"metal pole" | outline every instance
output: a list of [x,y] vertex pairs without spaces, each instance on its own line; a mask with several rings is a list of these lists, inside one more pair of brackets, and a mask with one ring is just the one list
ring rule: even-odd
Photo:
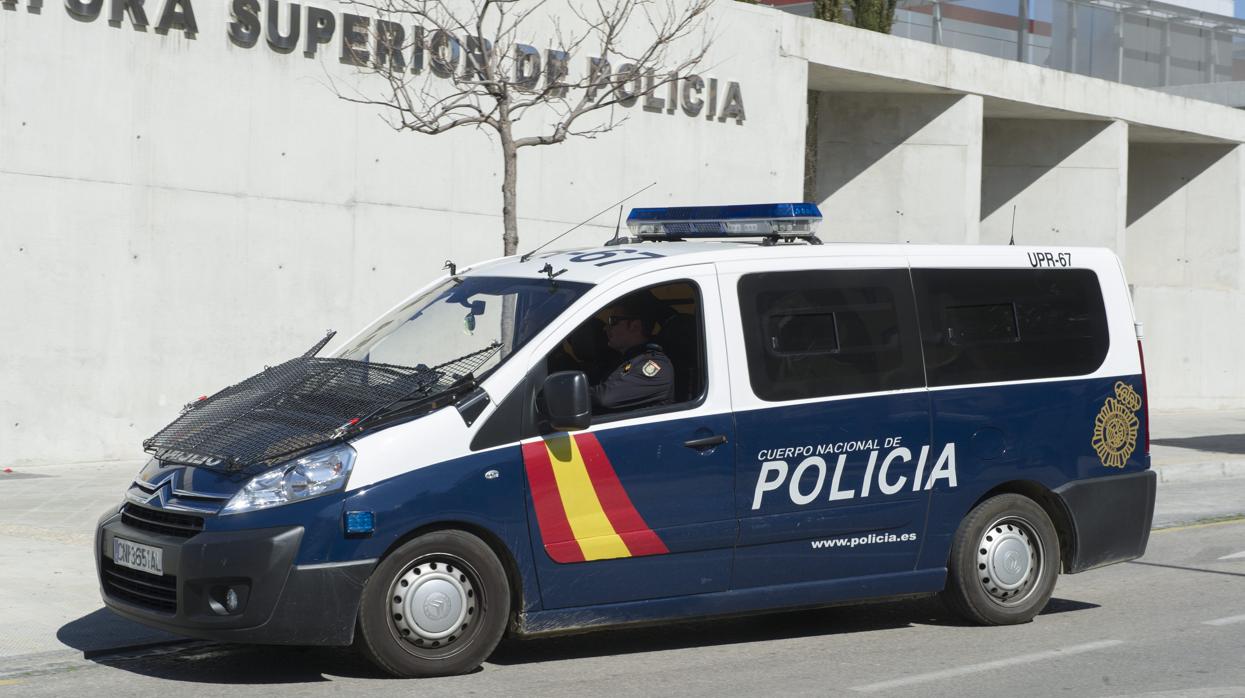
[[1210,47],[1209,54],[1210,82],[1217,82],[1219,52],[1219,48],[1215,29],[1209,31]]
[[1017,60],[1025,63],[1029,62],[1028,30],[1029,14],[1028,0],[1019,0],[1018,7],[1017,52]]
[[1070,72],[1078,72],[1078,20],[1079,8],[1077,3],[1073,1],[1066,2],[1069,11],[1068,54],[1069,65],[1068,68]]
[[936,45],[943,45],[942,21],[941,0],[933,0],[932,5],[932,42]]
[[1117,60],[1116,71],[1116,82],[1123,82],[1124,70],[1124,35],[1125,13],[1121,10],[1116,12],[1114,30],[1116,46],[1116,56]]
[[1168,86],[1170,82],[1171,46],[1171,22],[1168,20],[1163,22],[1161,27],[1160,46],[1160,74],[1159,78],[1160,86]]

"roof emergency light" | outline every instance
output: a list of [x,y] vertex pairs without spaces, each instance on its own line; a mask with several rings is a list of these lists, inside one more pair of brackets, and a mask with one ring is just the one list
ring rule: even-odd
[[817,245],[821,242],[814,235],[822,217],[817,205],[809,203],[774,203],[718,206],[635,208],[629,214],[627,224],[632,234],[643,240],[673,240],[699,238],[762,237],[771,239],[802,238]]

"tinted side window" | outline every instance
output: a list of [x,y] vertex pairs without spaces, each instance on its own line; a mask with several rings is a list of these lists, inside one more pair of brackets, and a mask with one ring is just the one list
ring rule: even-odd
[[917,387],[923,384],[918,335],[908,272],[904,270],[850,270],[758,273],[743,276],[738,284],[750,380],[755,394],[764,400],[778,401]]
[[920,314],[928,381],[935,386],[1082,375],[1094,372],[1106,357],[1109,341],[1105,310],[1097,277],[1091,270],[1010,269],[1006,270],[918,269],[912,272]]

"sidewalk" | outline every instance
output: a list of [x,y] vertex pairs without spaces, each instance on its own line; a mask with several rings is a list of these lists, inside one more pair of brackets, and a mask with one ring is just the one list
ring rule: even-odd
[[1245,410],[1229,411],[1200,411],[1156,412],[1151,415],[1151,445],[1152,467],[1158,472],[1161,482],[1191,482],[1224,477],[1245,477]]
[[167,640],[172,636],[128,622],[102,609],[92,551],[95,523],[104,510],[120,503],[123,491],[145,461],[68,464],[25,467],[10,473],[0,472],[0,588],[6,592],[0,600],[0,660],[21,655],[61,651],[67,658],[104,649]]
[[[41,662],[80,659],[83,653],[174,640],[173,636],[121,619],[102,608],[91,550],[95,523],[104,510],[119,503],[124,490],[144,461],[131,461],[31,466],[0,474],[0,589],[6,591],[0,599],[0,666],[39,655]],[[1245,513],[1245,411],[1156,413],[1152,415],[1152,464],[1161,477],[1154,525],[1168,526],[1206,518]]]

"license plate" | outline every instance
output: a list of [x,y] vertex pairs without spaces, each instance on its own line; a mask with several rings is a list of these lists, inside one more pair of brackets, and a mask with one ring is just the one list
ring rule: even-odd
[[118,565],[156,575],[163,575],[162,556],[162,548],[141,544],[120,538],[113,537],[113,562]]

